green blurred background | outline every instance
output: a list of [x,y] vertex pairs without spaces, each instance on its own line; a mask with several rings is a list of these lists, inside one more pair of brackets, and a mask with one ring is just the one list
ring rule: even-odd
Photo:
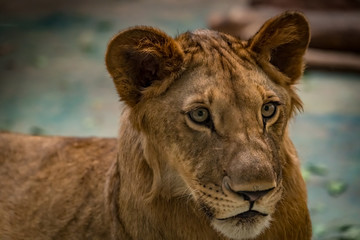
[[[59,2],[42,0],[22,1],[0,1],[0,129],[10,131],[40,135],[85,136],[100,136],[113,137],[117,135],[118,122],[121,106],[110,78],[104,66],[104,53],[109,39],[120,30],[135,25],[148,25],[158,27],[173,36],[184,31],[208,27],[208,19],[214,14],[230,12],[235,8],[241,8],[246,1],[162,0],[151,1],[139,0],[129,1],[111,0],[97,1],[93,0],[63,1]],[[302,161],[302,171],[308,185],[309,203],[313,223],[314,239],[342,239],[355,240],[360,239],[360,112],[360,71],[340,72],[317,70],[307,70],[299,86],[299,92],[305,104],[305,111],[291,123],[291,134]]]

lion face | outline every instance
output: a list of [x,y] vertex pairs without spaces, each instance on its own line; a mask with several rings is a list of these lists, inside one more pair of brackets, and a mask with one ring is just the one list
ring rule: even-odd
[[[286,126],[290,99],[285,90],[275,84],[260,70],[248,63],[248,67],[234,52],[231,59],[220,57],[222,53],[217,49],[208,48],[211,54],[201,51],[194,54],[197,59],[208,59],[205,63],[196,63],[192,66],[188,66],[188,70],[161,96],[147,102],[145,109],[152,111],[145,113],[143,121],[149,131],[147,134],[156,140],[157,151],[161,152],[169,163],[181,177],[201,210],[211,219],[212,225],[226,236],[236,239],[240,236],[247,238],[253,237],[260,233],[269,223],[276,204],[281,196],[281,160],[278,149],[282,147],[282,139]],[[200,38],[203,42],[208,33],[194,33],[192,38]],[[223,44],[220,51],[230,51],[220,39],[216,39],[218,45]]]
[[[289,30],[295,26],[306,29],[307,23],[301,14],[285,19],[274,19],[264,26],[254,38],[247,43],[225,34],[206,30],[183,34],[174,39],[153,28],[131,29],[115,38],[110,45],[107,57],[107,65],[121,97],[131,109],[131,117],[134,125],[144,136],[144,155],[149,164],[153,166],[154,176],[158,175],[157,188],[170,189],[171,197],[185,197],[192,199],[200,211],[207,216],[214,229],[232,239],[244,239],[255,238],[271,224],[271,218],[282,195],[282,167],[285,163],[282,151],[287,129],[287,123],[294,109],[299,106],[299,101],[291,86],[300,75],[302,70],[301,58],[307,46],[309,36],[295,28],[290,39]],[[275,34],[273,28],[281,29]],[[269,37],[269,32],[274,34],[273,38]],[[275,51],[279,56],[273,55]]]

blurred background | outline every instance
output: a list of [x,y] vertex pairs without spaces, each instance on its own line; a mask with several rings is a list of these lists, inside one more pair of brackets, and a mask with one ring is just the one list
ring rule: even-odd
[[160,28],[172,36],[199,28],[211,28],[237,35],[245,39],[253,35],[265,20],[287,9],[300,10],[306,14],[312,26],[312,41],[306,57],[308,66],[299,86],[299,92],[305,104],[305,111],[291,122],[291,134],[302,161],[302,171],[308,185],[309,203],[313,224],[313,240],[360,240],[360,39],[360,0],[354,0],[226,0],[222,1],[214,0],[157,0],[153,1],[139,0],[67,0],[59,1],[37,0],[0,0],[0,129],[36,135],[91,136],[116,137],[121,106],[110,78],[105,69],[104,54],[109,39],[120,30],[135,25],[148,25]]

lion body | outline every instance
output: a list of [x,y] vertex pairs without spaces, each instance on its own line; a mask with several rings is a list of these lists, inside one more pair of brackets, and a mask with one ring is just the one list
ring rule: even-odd
[[116,139],[102,139],[92,138],[88,139],[72,138],[24,136],[26,135],[2,133],[0,139],[0,239],[104,239],[109,238],[110,227],[104,211],[104,186],[106,173],[116,155]]
[[301,14],[286,13],[267,22],[252,39],[246,42],[225,34],[206,30],[183,34],[174,39],[154,28],[142,27],[133,28],[120,33],[109,43],[106,63],[120,97],[125,102],[118,139],[42,137],[35,137],[4,133],[0,137],[0,239],[259,239],[294,239],[305,240],[311,238],[311,224],[307,206],[306,187],[301,175],[296,151],[288,135],[288,121],[302,104],[292,87],[303,72],[302,57],[308,45],[309,33],[307,22]]

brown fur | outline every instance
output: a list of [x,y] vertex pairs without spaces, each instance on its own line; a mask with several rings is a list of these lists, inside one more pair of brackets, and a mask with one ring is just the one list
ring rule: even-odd
[[[244,41],[222,33],[206,30],[185,33],[174,39],[159,30],[148,27],[136,27],[121,32],[113,38],[108,47],[106,63],[120,97],[126,104],[121,120],[118,142],[113,139],[42,137],[7,134],[0,134],[0,239],[225,239],[294,239],[305,240],[311,238],[311,224],[307,207],[306,187],[301,175],[296,151],[288,135],[288,122],[296,110],[301,108],[301,102],[294,89],[294,85],[303,72],[303,56],[309,41],[309,27],[304,17],[300,13],[287,12],[268,21],[251,40]],[[190,115],[198,108],[207,108],[211,117],[205,122],[197,124]],[[265,120],[261,113],[262,105],[275,102],[278,107],[273,116]],[[237,214],[245,212],[250,208],[265,215],[247,218]],[[252,194],[262,191],[267,193],[251,202],[246,195],[250,190]]]

